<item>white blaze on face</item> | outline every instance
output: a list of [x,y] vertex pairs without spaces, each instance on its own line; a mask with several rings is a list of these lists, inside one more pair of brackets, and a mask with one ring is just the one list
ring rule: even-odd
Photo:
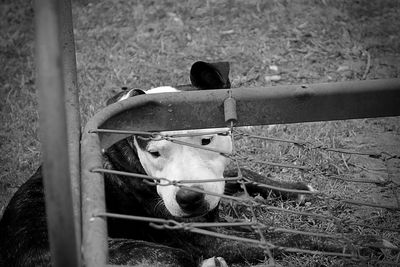
[[[192,180],[210,180],[223,178],[223,172],[229,160],[218,153],[175,143],[166,140],[150,141],[145,149],[141,149],[135,138],[135,144],[137,148],[139,158],[147,174],[152,176],[166,178],[171,181]],[[206,135],[186,137],[180,137],[176,139],[184,142],[215,149],[224,153],[232,153],[232,144],[231,137],[215,134],[206,134]],[[166,207],[172,215],[180,217],[191,215],[185,213],[179,206],[176,200],[176,194],[179,188],[170,184],[169,186],[157,186],[157,191],[163,200]],[[206,182],[199,184],[188,184],[187,186],[195,185],[200,186],[206,191],[219,194],[224,193],[224,181],[218,182]],[[205,200],[210,210],[216,207],[221,197],[205,194]],[[206,130],[181,131],[165,132],[162,134],[184,134],[192,132],[210,133],[214,129]],[[167,183],[162,180],[161,184]]]
[[[179,90],[173,87],[169,86],[161,86],[163,87],[158,87],[150,89],[144,92],[147,94],[163,93],[170,92],[180,92]],[[126,92],[126,93],[119,98],[117,102],[122,101],[131,97],[131,92],[137,89],[132,89],[127,91]]]
[[179,90],[173,87],[169,86],[160,86],[162,87],[158,87],[150,89],[145,92],[147,94],[161,93],[172,92],[180,92]]
[[[229,160],[218,153],[174,143],[164,140],[154,141],[150,141],[146,148],[142,149],[138,144],[135,137],[135,143],[140,161],[147,174],[156,177],[166,178],[171,181],[192,180],[210,180],[223,178],[223,173]],[[162,134],[173,135],[196,133],[196,136],[184,137],[174,137],[178,140],[189,143],[215,149],[228,154],[232,152],[232,141],[230,136],[214,134],[217,130],[227,132],[227,128],[222,129],[208,129],[196,130],[163,132]],[[179,206],[176,200],[176,194],[179,188],[175,186],[170,185],[168,186],[157,186],[157,190],[169,212],[174,216],[181,217],[191,215],[185,213]],[[195,185],[200,186],[206,191],[219,194],[224,193],[224,181],[218,182],[207,182],[200,184],[187,184],[187,186]],[[180,92],[177,89],[169,86],[164,86],[151,89],[144,92],[147,94],[171,92]],[[208,205],[209,210],[214,208],[219,204],[220,197],[205,194],[205,200]],[[118,100],[121,101],[130,97],[129,91]],[[164,184],[167,182],[163,181],[160,183]]]

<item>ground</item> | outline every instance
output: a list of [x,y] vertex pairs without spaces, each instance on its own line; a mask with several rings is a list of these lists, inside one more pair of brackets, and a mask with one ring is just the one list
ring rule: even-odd
[[[147,89],[154,86],[185,84],[189,82],[188,71],[195,60],[231,62],[231,79],[233,87],[271,86],[276,85],[395,78],[400,77],[400,0],[385,0],[334,1],[329,0],[263,1],[259,0],[243,1],[232,0],[182,1],[178,4],[174,1],[104,1],[76,0],[73,5],[78,74],[83,125],[98,110],[103,107],[106,100],[123,86]],[[290,139],[299,139],[325,146],[363,151],[385,152],[384,158],[378,158],[329,152],[324,150],[308,150],[284,143],[258,143],[252,140],[240,140],[238,146],[243,152],[264,160],[310,165],[315,167],[314,172],[302,173],[288,169],[251,163],[242,163],[264,174],[279,179],[302,180],[310,183],[319,190],[338,197],[399,206],[399,190],[400,118],[388,118],[280,125],[273,127],[258,127],[248,130],[252,133]],[[2,68],[0,79],[0,204],[1,214],[10,197],[40,164],[40,149],[34,67],[33,20],[34,14],[31,2],[4,0],[0,5],[0,61]],[[377,208],[366,208],[353,205],[316,200],[292,209],[334,214],[359,223],[399,229],[399,211]],[[285,266],[333,266],[350,264],[341,259],[332,257],[289,254],[278,262]],[[330,224],[272,213],[281,225],[304,230],[309,228],[326,232],[336,232]],[[349,230],[362,234],[375,234],[399,248],[400,242],[398,232],[382,231],[360,226]],[[349,179],[371,179],[373,184],[357,183],[328,179],[329,174]],[[384,260],[400,262],[396,252],[385,252]],[[249,149],[251,144],[264,149]],[[391,159],[387,153],[398,157]]]

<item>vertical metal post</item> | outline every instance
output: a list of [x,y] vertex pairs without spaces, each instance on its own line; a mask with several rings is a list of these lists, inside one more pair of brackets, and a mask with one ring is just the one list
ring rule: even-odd
[[63,82],[62,59],[60,36],[60,21],[58,15],[58,0],[35,0],[35,28],[37,81],[40,123],[40,134],[42,143],[43,159],[43,169],[47,219],[51,254],[52,266],[79,266],[79,250],[73,214],[71,185],[69,174],[69,163],[66,120],[65,101]]
[[77,83],[76,62],[75,45],[73,29],[72,9],[70,0],[61,0],[59,3],[59,12],[61,32],[62,56],[65,97],[68,143],[69,157],[70,175],[72,187],[72,195],[75,223],[75,227],[77,234],[78,247],[80,247],[81,239],[81,200],[80,157],[80,143],[81,127],[79,101],[79,91]]
[[86,267],[106,266],[108,257],[107,228],[106,218],[95,215],[106,211],[105,200],[104,178],[102,174],[90,171],[102,165],[103,158],[101,153],[99,136],[95,133],[90,133],[89,130],[93,129],[97,129],[96,121],[90,119],[84,130],[82,138],[82,154],[81,158],[82,162],[82,220],[83,224],[82,241],[83,259]]

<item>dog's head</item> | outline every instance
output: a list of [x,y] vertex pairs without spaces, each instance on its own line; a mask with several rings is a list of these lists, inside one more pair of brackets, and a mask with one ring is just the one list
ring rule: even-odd
[[[214,194],[222,194],[224,190],[223,172],[229,160],[219,153],[173,142],[160,138],[149,139],[144,136],[134,136],[132,142],[128,142],[136,153],[142,167],[148,175],[167,179],[171,181],[203,181],[194,183],[189,183],[184,187],[170,186],[166,180],[161,180],[156,189],[165,207],[173,217],[189,217],[202,216],[217,207],[220,197]],[[121,92],[108,101],[108,104],[119,101],[142,94],[169,92],[177,92],[181,90],[201,90],[208,89],[229,88],[229,64],[225,62],[214,63],[196,62],[192,67],[190,72],[191,86],[159,87],[145,91],[137,89]],[[215,133],[215,129],[205,129],[203,130],[195,130],[196,135],[180,137],[174,137],[179,141],[217,150],[224,153],[230,153],[232,149],[232,141],[230,136],[226,134]],[[169,135],[186,134],[194,131],[174,131],[172,132],[163,132]],[[222,179],[216,182],[206,182],[206,180]],[[212,193],[204,195],[203,190]]]

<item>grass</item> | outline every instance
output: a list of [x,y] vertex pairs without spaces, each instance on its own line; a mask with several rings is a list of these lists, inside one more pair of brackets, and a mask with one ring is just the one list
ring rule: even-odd
[[0,34],[0,40],[1,52],[0,61],[2,68],[2,72],[0,78],[0,112],[1,116],[0,141],[0,149],[2,152],[0,156],[0,188],[1,192],[0,205],[2,211],[9,198],[22,183],[30,176],[32,172],[40,163],[40,144],[37,137],[37,130],[38,126],[37,119],[37,107],[34,83],[33,44],[33,29],[32,25],[33,13],[31,7],[22,1],[17,2],[7,1],[1,3],[1,14],[0,27],[3,29]]
[[[282,162],[313,167],[312,171],[303,172],[293,169],[272,167],[267,165],[250,163],[241,163],[245,166],[276,179],[307,182],[328,196],[334,196],[341,199],[347,199],[392,205],[398,203],[398,187],[394,192],[387,188],[373,184],[350,183],[328,178],[332,175],[350,179],[372,179],[378,181],[388,179],[385,164],[380,160],[364,156],[353,155],[349,156],[318,149],[309,150],[290,144],[265,141],[261,142],[247,138],[243,138],[236,142],[239,151],[244,152],[249,156],[274,162]],[[273,212],[265,210],[258,214],[258,219],[265,224],[276,227],[337,235],[343,233],[354,237],[353,242],[373,235],[398,245],[399,239],[398,233],[377,230],[373,227],[382,227],[399,229],[399,215],[398,211],[356,206],[334,201],[328,201],[320,199],[312,199],[304,206],[299,206],[291,202],[285,202],[266,199],[267,203],[283,208],[296,211],[305,211],[322,215],[331,215],[349,222],[369,225],[371,228],[345,224],[341,225],[311,217],[306,217],[280,212]],[[353,149],[357,151],[380,151],[374,144],[378,138],[368,139],[370,143],[357,144],[361,133],[369,131],[369,138],[372,132],[377,136],[385,132],[379,127],[374,127],[374,120],[365,121],[361,120],[285,125],[280,125],[273,128],[259,127],[250,129],[251,134],[279,137],[283,139],[307,141],[316,145],[321,144],[331,147]],[[339,258],[294,254],[279,258],[277,262],[285,266],[365,266],[366,263],[359,263]],[[240,209],[239,216],[231,212],[226,213],[228,220],[238,219],[247,220],[252,217],[248,211]],[[385,260],[397,261],[398,253],[384,253]],[[373,260],[377,260],[378,256],[373,255],[368,263],[374,267]],[[320,250],[325,243],[324,239],[319,239]],[[298,241],[296,246],[301,246],[303,241]]]
[[[243,1],[230,0],[218,1],[183,1],[178,5],[173,1],[88,1],[73,2],[79,86],[83,124],[98,110],[104,106],[105,101],[123,86],[147,89],[154,86],[184,84],[189,82],[188,71],[195,60],[213,61],[224,60],[231,62],[231,79],[233,87],[325,82],[400,77],[399,1],[336,1],[330,0],[264,1],[257,0]],[[30,176],[40,163],[40,144],[38,135],[37,110],[33,50],[33,11],[30,1],[6,1],[1,2],[0,62],[3,67],[0,79],[0,111],[1,117],[0,140],[0,200],[1,214],[7,202],[18,187]],[[400,154],[399,147],[400,124],[398,118],[386,118],[284,125],[273,127],[255,127],[250,131],[257,134],[310,141],[317,144],[361,150],[379,150]],[[353,156],[345,162],[340,154],[323,151],[305,151],[291,145],[280,143],[268,143],[244,139],[239,142],[239,149],[251,155],[270,161],[311,164],[326,173],[370,178],[388,178],[387,171],[373,172],[369,169],[383,169],[382,161],[362,156]],[[313,173],[301,174],[297,171],[248,163],[244,163],[257,171],[278,179],[302,180],[327,193],[341,197],[373,201],[394,202],[392,191],[372,185],[362,185],[327,179]],[[297,210],[310,209],[317,213],[332,212],[336,215],[356,221],[399,228],[399,213],[395,212],[329,203],[313,199],[310,206],[300,207],[287,203],[276,204]],[[289,254],[278,261],[285,266],[334,266],[351,264],[342,260],[328,257]],[[271,213],[275,221],[283,226],[302,229],[312,229],[327,232],[336,230],[329,223],[312,220],[299,221],[295,216]],[[347,230],[363,234],[377,234],[395,245],[400,246],[399,235],[362,228],[351,228]],[[386,259],[398,261],[397,255],[385,253]],[[271,75],[279,75],[279,79],[271,80]],[[261,220],[272,220],[261,216]]]

